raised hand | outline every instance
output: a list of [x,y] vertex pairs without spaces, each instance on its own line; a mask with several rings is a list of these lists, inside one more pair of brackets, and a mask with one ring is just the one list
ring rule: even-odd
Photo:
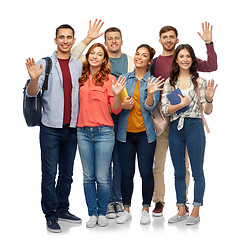
[[115,84],[114,83],[114,79],[112,82],[112,90],[114,94],[115,95],[119,95],[124,87],[126,86],[126,78],[121,76],[120,76]]
[[208,81],[207,90],[205,86],[204,85],[204,90],[206,99],[208,102],[212,102],[213,97],[215,93],[216,89],[218,85],[217,83],[215,87],[214,88],[215,83],[216,82],[212,79]]
[[164,78],[162,78],[162,80],[160,75],[156,80],[156,78],[152,78],[151,80],[150,76],[148,81],[147,88],[149,94],[152,94],[157,91],[162,90],[162,88],[160,88],[164,83]]
[[103,35],[104,33],[105,32],[99,33],[99,32],[104,23],[101,19],[99,20],[97,19],[96,18],[92,27],[91,23],[91,19],[89,22],[89,28],[87,37],[91,39],[92,40],[93,40]]
[[204,40],[206,44],[209,43],[213,42],[212,41],[212,32],[213,26],[210,26],[210,23],[206,22],[204,23],[202,23],[202,28],[203,34],[202,34],[198,32],[198,35]]
[[41,76],[43,69],[42,63],[41,65],[40,63],[40,67],[39,69],[35,62],[33,58],[30,58],[26,59],[26,64],[25,62],[28,72],[29,75],[32,80],[39,80],[37,79]]

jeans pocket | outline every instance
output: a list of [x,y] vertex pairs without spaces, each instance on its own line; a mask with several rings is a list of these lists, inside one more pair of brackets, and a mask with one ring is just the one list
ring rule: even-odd
[[99,132],[111,135],[114,135],[114,129],[113,131],[114,128],[110,126],[102,126],[101,128],[100,126],[100,131]]

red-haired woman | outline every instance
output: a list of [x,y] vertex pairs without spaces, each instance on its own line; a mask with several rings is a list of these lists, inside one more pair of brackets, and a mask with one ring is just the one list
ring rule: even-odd
[[90,47],[86,55],[86,59],[83,65],[83,70],[82,75],[79,79],[80,88],[79,95],[80,106],[77,126],[78,128],[77,134],[79,151],[83,169],[84,180],[84,189],[86,201],[90,218],[86,225],[88,227],[95,227],[97,223],[100,226],[107,226],[108,224],[106,217],[107,208],[110,190],[109,179],[109,167],[115,140],[115,136],[113,128],[114,126],[108,107],[110,104],[112,113],[118,114],[121,110],[120,92],[125,85],[125,80],[121,78],[116,82],[116,78],[110,74],[109,61],[109,57],[106,49],[101,43],[96,43]]

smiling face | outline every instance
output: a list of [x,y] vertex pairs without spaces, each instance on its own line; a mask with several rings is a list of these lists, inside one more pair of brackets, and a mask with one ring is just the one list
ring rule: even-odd
[[123,43],[120,32],[107,32],[106,35],[105,45],[110,53],[117,53],[121,52],[121,47]]
[[162,33],[160,38],[159,41],[161,44],[163,48],[163,50],[166,54],[168,52],[172,53],[175,49],[176,45],[179,41],[177,38],[177,37],[174,31],[172,30]]
[[100,47],[95,47],[89,54],[88,59],[89,65],[92,67],[98,67],[96,68],[100,67],[105,60],[104,52],[102,48]]
[[63,28],[58,30],[58,33],[55,39],[54,39],[57,46],[57,53],[58,57],[61,57],[61,55],[70,54],[71,49],[74,43],[75,43],[75,39],[73,35],[73,31],[71,29],[65,28]]
[[150,55],[150,54],[147,48],[143,47],[142,47],[138,49],[135,54],[134,59],[134,63],[136,67],[137,68],[146,68],[151,64]]
[[176,61],[179,66],[180,69],[185,70],[189,70],[192,64],[193,63],[192,58],[189,52],[185,47],[184,49],[183,49],[179,52],[177,56]]

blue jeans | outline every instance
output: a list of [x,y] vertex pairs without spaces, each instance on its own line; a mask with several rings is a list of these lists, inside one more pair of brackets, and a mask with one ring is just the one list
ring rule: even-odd
[[[116,202],[122,202],[121,185],[121,168],[119,160],[118,146],[118,142],[119,141],[115,140],[115,144],[112,155],[112,157],[109,171],[110,179],[110,194],[109,203]],[[112,113],[112,117],[114,124],[115,139],[116,139],[116,136],[118,124],[118,115],[116,115]]]
[[119,156],[122,172],[122,198],[124,206],[131,206],[131,201],[133,190],[133,180],[135,172],[135,164],[136,154],[137,154],[138,163],[141,179],[142,177],[142,194],[143,200],[142,205],[145,207],[149,207],[151,204],[154,189],[153,166],[154,154],[156,145],[156,141],[152,142],[153,143],[148,143],[146,132],[132,133],[127,132],[126,142],[119,142]]
[[113,127],[107,126],[101,126],[99,127],[86,127],[78,128],[77,133],[79,151],[83,169],[83,177],[85,198],[87,203],[88,211],[89,216],[98,215],[106,215],[107,211],[107,207],[109,199],[110,188],[109,179],[109,168],[113,149],[115,140]]
[[[57,219],[60,212],[68,211],[69,207],[69,203],[68,198],[70,193],[72,180],[74,160],[75,158],[77,146],[77,133],[76,128],[62,127],[64,128],[51,128],[41,125],[40,128],[40,142],[41,152],[42,174],[42,198],[41,202],[43,211],[47,219],[50,220]],[[57,173],[58,168],[58,173],[57,184],[55,181]]]
[[205,187],[205,180],[204,176],[203,167],[205,147],[205,135],[202,122],[202,119],[196,118],[185,118],[184,123],[184,127],[179,132],[177,128],[179,119],[171,123],[169,135],[169,147],[172,160],[175,172],[175,185],[177,200],[177,205],[180,206],[186,204],[186,183],[185,179],[186,173],[185,159],[186,147],[188,151],[194,182],[194,206],[201,206],[203,203],[203,198]]

